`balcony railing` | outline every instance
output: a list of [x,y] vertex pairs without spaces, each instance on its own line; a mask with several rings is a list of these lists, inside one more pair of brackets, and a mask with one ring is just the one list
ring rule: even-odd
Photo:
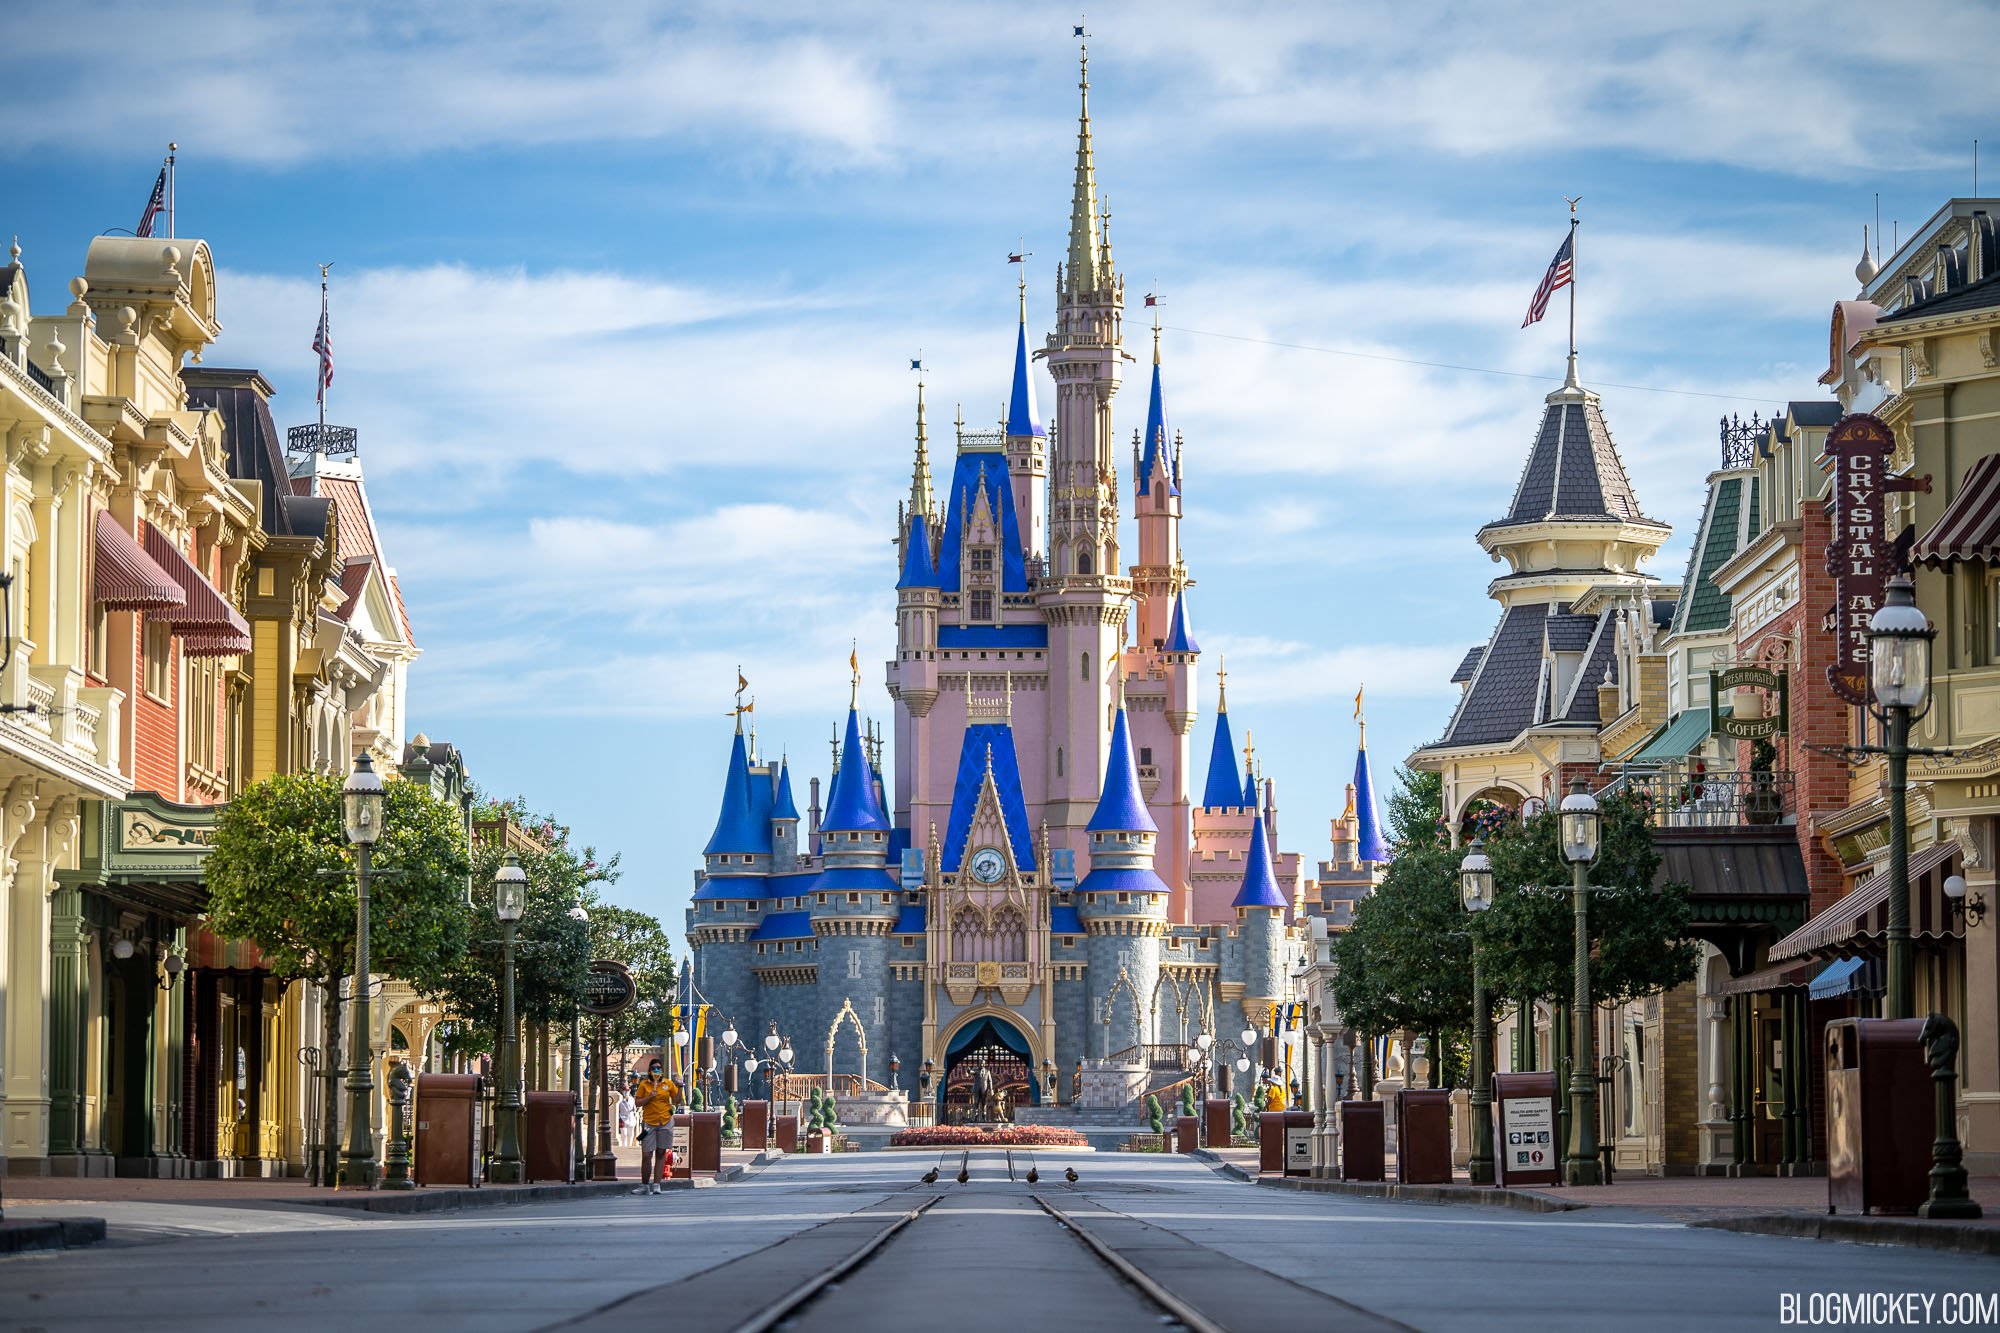
[[1656,828],[1686,828],[1773,825],[1784,822],[1795,810],[1795,775],[1788,771],[1718,771],[1678,767],[1663,769],[1627,769],[1598,792],[1601,798],[1622,794],[1638,800],[1647,813],[1648,822]]

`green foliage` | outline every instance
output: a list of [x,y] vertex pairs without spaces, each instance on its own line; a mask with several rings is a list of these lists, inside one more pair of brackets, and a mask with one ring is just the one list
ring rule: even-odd
[[1246,1100],[1241,1093],[1231,1093],[1231,1114],[1230,1121],[1232,1138],[1241,1138],[1247,1133],[1248,1119]]
[[635,910],[597,901],[588,908],[588,951],[591,959],[607,959],[624,963],[631,972],[638,997],[629,1009],[607,1021],[607,1041],[613,1051],[632,1044],[658,1044],[669,1038],[669,997],[674,989],[674,967],[670,938],[657,918]]
[[740,1136],[740,1104],[738,1098],[731,1094],[725,1101],[722,1113],[722,1133],[725,1139],[736,1142]]
[[1402,767],[1397,771],[1397,785],[1389,799],[1385,826],[1392,847],[1439,842],[1443,839],[1442,810],[1443,777],[1441,773]]
[[1273,1089],[1269,1083],[1260,1083],[1254,1091],[1253,1095],[1255,1108],[1261,1113],[1269,1110]]
[[827,1133],[837,1132],[839,1128],[839,1114],[836,1099],[829,1093],[823,1097],[820,1103],[820,1128]]
[[[566,1023],[577,1011],[577,1000],[593,949],[589,924],[571,915],[574,910],[601,911],[595,899],[600,886],[617,880],[617,857],[600,862],[594,849],[571,847],[568,828],[548,816],[529,815],[519,799],[503,804],[489,803],[475,809],[475,820],[507,815],[544,844],[518,856],[528,879],[527,907],[516,929],[515,985],[517,1013],[523,1022]],[[506,853],[497,839],[480,846],[473,855],[473,902],[467,909],[474,946],[427,993],[488,1032],[497,1024],[501,1003],[502,928],[492,915],[492,880]],[[618,922],[607,922],[607,933],[617,928]]]
[[[1510,818],[1485,820],[1487,851],[1495,866],[1496,896],[1492,909],[1473,919],[1461,909],[1457,870],[1463,851],[1446,847],[1441,837],[1440,787],[1406,771],[1390,808],[1398,849],[1381,886],[1357,905],[1353,928],[1334,939],[1336,1005],[1352,1027],[1369,1035],[1408,1030],[1434,1035],[1439,1083],[1450,1086],[1462,1075],[1464,1035],[1472,1021],[1472,943],[1476,937],[1489,997],[1564,999],[1571,995],[1574,951],[1570,872],[1557,844],[1557,812],[1551,809],[1524,823]],[[1683,937],[1690,917],[1686,885],[1653,886],[1659,859],[1642,809],[1633,801],[1614,796],[1603,801],[1599,858],[1591,867],[1592,991],[1600,1003],[1620,1003],[1670,988],[1694,977],[1699,946]]]
[[1149,1127],[1155,1133],[1165,1132],[1165,1111],[1157,1095],[1148,1093],[1145,1103]]
[[[1597,1002],[1616,1004],[1668,989],[1694,978],[1699,956],[1698,944],[1683,936],[1691,915],[1687,885],[1653,886],[1660,860],[1642,809],[1632,800],[1613,796],[1602,801],[1599,856],[1589,867],[1588,919],[1592,944],[1591,987]],[[1479,920],[1483,967],[1491,994],[1518,998],[1567,999],[1573,994],[1574,928],[1570,865],[1562,858],[1557,840],[1557,811],[1550,809],[1487,844],[1496,876],[1496,904]]]
[[1180,1113],[1184,1116],[1193,1116],[1197,1114],[1197,1101],[1195,1088],[1191,1082],[1182,1084],[1180,1096]]
[[688,1111],[702,1111],[707,1109],[705,1095],[698,1079],[693,1080],[686,1099]]
[[[342,777],[309,773],[274,777],[252,784],[222,809],[206,866],[210,928],[220,935],[253,941],[279,976],[325,982],[346,975],[353,963],[356,922],[354,850],[345,842],[341,800]],[[458,814],[417,785],[390,781],[385,787],[383,836],[374,849],[371,888],[371,967],[427,991],[457,966],[466,952],[469,930],[464,898],[466,852]]]

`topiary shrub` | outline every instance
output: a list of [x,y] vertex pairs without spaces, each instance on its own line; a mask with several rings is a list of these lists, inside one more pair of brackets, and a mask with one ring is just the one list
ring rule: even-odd
[[1155,1133],[1163,1133],[1165,1129],[1165,1110],[1156,1094],[1148,1094],[1145,1103],[1149,1127]]

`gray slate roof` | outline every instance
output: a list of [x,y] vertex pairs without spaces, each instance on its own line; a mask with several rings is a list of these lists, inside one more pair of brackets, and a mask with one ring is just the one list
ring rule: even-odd
[[1885,325],[1891,323],[1980,310],[2000,305],[2000,273],[1996,273],[1981,280],[1914,303],[1881,317],[1877,324]]
[[1542,644],[1549,607],[1545,604],[1518,605],[1506,611],[1496,628],[1469,688],[1465,692],[1439,746],[1468,746],[1509,742],[1534,723],[1543,656]]
[[1559,610],[1549,616],[1547,622],[1547,637],[1549,650],[1557,652],[1581,652],[1587,649],[1596,630],[1598,621],[1595,616],[1568,614]]
[[229,476],[261,482],[261,522],[265,532],[275,535],[315,534],[324,530],[324,510],[319,511],[320,527],[302,527],[297,523],[283,448],[265,396],[270,387],[255,369],[189,367],[181,371],[190,407],[212,409],[221,416]]
[[1644,516],[1597,402],[1590,399],[1549,403],[1507,515],[1489,527],[1534,523],[1556,518],[1589,520],[1655,522]]
[[1839,403],[1834,401],[1805,400],[1787,403],[1788,416],[1799,425],[1809,427],[1830,427],[1838,422],[1842,413]]
[[1473,677],[1486,650],[1486,645],[1482,643],[1469,649],[1452,675],[1450,684],[1463,684]]

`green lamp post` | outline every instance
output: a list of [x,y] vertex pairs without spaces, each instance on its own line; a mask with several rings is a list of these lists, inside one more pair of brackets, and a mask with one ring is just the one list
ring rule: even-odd
[[525,911],[528,878],[517,857],[510,851],[494,877],[494,913],[502,928],[502,1003],[499,1039],[501,1090],[496,1112],[497,1144],[495,1157],[487,1173],[490,1182],[504,1184],[521,1184],[524,1174],[520,1140],[520,1073],[515,1028],[515,930]]
[[384,798],[382,780],[374,771],[370,754],[361,753],[342,792],[345,833],[354,850],[356,866],[356,935],[351,1014],[353,1056],[348,1083],[350,1096],[349,1141],[343,1156],[341,1183],[350,1188],[372,1189],[375,1185],[376,1163],[372,1117],[374,1095],[370,992],[370,943],[369,898],[372,848],[380,836]]
[[1559,839],[1564,857],[1571,863],[1573,879],[1574,953],[1573,1044],[1569,1087],[1570,1115],[1569,1150],[1565,1165],[1565,1179],[1571,1185],[1598,1185],[1602,1180],[1596,1142],[1596,1099],[1593,1009],[1589,977],[1588,869],[1599,851],[1600,809],[1585,780],[1578,778],[1559,810]]
[[1887,970],[1883,1016],[1894,1020],[1914,1017],[1914,979],[1909,905],[1907,795],[1910,727],[1913,718],[1924,711],[1930,688],[1930,649],[1934,633],[1922,612],[1915,606],[1913,583],[1907,575],[1898,575],[1888,581],[1884,604],[1872,615],[1868,630],[1872,692],[1885,728],[1890,849],[1888,909],[1885,936]]
[[[1472,935],[1473,986],[1473,1029],[1471,1109],[1474,1127],[1474,1147],[1468,1165],[1470,1183],[1490,1186],[1494,1181],[1494,1129],[1491,1111],[1492,1093],[1492,1038],[1488,998],[1482,973],[1478,936]],[[1495,890],[1495,877],[1490,858],[1485,854],[1483,840],[1475,839],[1460,865],[1461,898],[1465,910],[1477,916],[1492,906]]]

